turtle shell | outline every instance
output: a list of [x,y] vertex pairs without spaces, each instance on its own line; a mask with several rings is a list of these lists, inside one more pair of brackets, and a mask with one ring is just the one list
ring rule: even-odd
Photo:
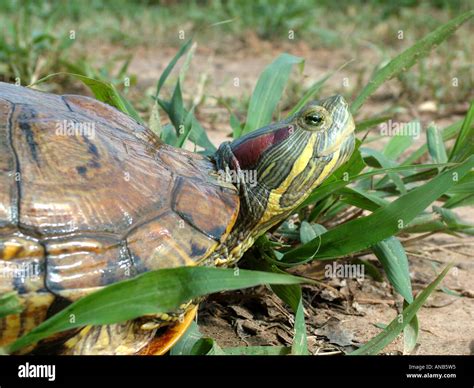
[[17,290],[24,306],[22,313],[10,315],[0,321],[0,345],[11,342],[38,324],[60,306],[106,285],[155,269],[199,264],[224,241],[235,223],[239,207],[239,199],[235,187],[218,180],[213,162],[207,157],[166,145],[151,131],[110,106],[88,97],[70,95],[58,96],[0,82],[0,274],[0,294]]

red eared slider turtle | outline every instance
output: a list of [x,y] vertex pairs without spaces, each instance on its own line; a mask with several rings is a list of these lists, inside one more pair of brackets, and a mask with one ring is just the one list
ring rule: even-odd
[[[16,291],[25,309],[0,320],[0,346],[10,343],[71,302],[104,286],[156,269],[192,265],[228,266],[236,263],[257,237],[290,215],[315,187],[351,155],[354,143],[354,124],[346,102],[339,95],[310,103],[294,116],[255,131],[235,141],[222,144],[213,156],[207,157],[163,144],[151,131],[110,106],[88,97],[70,95],[58,96],[0,82],[0,293]],[[53,340],[43,341],[35,351],[44,347],[68,354],[156,354],[165,352],[185,330],[193,315],[176,325],[176,317],[196,308],[189,303],[177,311],[155,317],[145,317],[119,324],[89,327],[64,333]],[[158,329],[168,322],[168,329]]]

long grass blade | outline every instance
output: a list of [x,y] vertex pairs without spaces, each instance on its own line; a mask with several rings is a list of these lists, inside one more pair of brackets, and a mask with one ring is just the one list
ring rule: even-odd
[[[352,253],[365,249],[382,240],[398,233],[412,220],[428,206],[447,191],[474,167],[474,156],[470,156],[465,162],[454,168],[447,170],[425,184],[401,196],[387,206],[379,209],[370,215],[347,222],[325,233],[313,240],[284,254],[283,260],[288,263],[293,261],[297,262],[312,257],[320,260],[343,256]],[[361,235],[361,230],[366,232]]]
[[[164,269],[146,273],[132,279],[113,284],[75,302],[41,324],[9,346],[9,351],[13,352],[23,347],[36,342],[49,336],[54,333],[88,325],[100,325],[120,322],[146,315],[168,312],[175,310],[183,303],[201,296],[225,290],[232,290],[255,286],[261,284],[298,284],[306,280],[289,275],[246,270],[240,270],[237,277],[234,269],[225,269],[202,267],[181,267],[170,269]],[[71,316],[76,317],[71,323]]]
[[426,287],[415,299],[410,305],[405,308],[401,316],[397,317],[378,335],[358,349],[349,355],[376,355],[397,337],[402,331],[413,319],[418,311],[432,292],[433,292],[443,279],[451,268],[452,264],[446,267],[431,284]]
[[465,22],[474,16],[474,10],[466,12],[446,23],[424,37],[415,44],[393,59],[388,64],[377,71],[369,82],[359,94],[351,105],[351,111],[355,114],[363,104],[367,98],[371,95],[386,81],[394,77],[410,68],[420,59],[428,55],[432,48],[445,40],[451,35]]

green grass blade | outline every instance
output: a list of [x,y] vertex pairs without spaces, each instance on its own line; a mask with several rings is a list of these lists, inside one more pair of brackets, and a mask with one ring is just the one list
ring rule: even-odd
[[232,130],[232,138],[235,139],[239,138],[241,135],[242,130],[242,126],[236,115],[230,110],[229,109],[230,119],[230,123]]
[[328,179],[340,179],[347,180],[348,177],[356,175],[360,173],[366,166],[366,164],[361,154],[360,149],[361,143],[359,139],[356,139],[355,148],[349,160],[338,168]]
[[208,355],[225,355],[224,351],[220,348],[214,340],[210,338],[201,338],[194,344],[191,350],[190,355],[201,355],[199,356]]
[[[303,300],[301,291],[301,287],[296,286],[293,288],[297,288],[299,292],[299,299],[298,304],[295,311],[295,334],[293,339],[292,350],[292,355],[308,355],[308,347],[305,321],[304,312]],[[285,287],[291,287],[290,285]]]
[[328,195],[324,198],[317,202],[317,203],[312,209],[307,219],[309,222],[313,222],[324,215],[332,205],[335,201],[332,194]]
[[[419,334],[419,322],[416,314],[413,319],[409,323],[409,324],[404,327],[403,331],[404,341],[404,345],[403,354],[409,354],[415,349],[417,342]],[[405,300],[404,305],[404,310],[408,305]]]
[[456,213],[449,209],[444,207],[433,206],[433,211],[441,216],[442,221],[453,231],[462,231],[465,229],[473,228],[474,226],[473,224],[463,221]]
[[432,164],[420,165],[400,166],[389,168],[377,169],[364,173],[353,176],[349,174],[348,178],[344,180],[331,180],[330,178],[322,185],[309,195],[300,207],[301,208],[320,200],[334,193],[348,185],[350,183],[377,175],[379,175],[391,172],[402,172],[420,169],[426,169],[430,171],[435,168],[441,168],[448,167],[454,164]]
[[[408,149],[408,148],[413,142],[413,136],[394,136],[384,148],[383,153],[386,157],[393,160],[397,160],[404,151]],[[383,186],[390,180],[389,176],[386,176],[379,181],[374,185],[377,187]],[[418,121],[414,121],[407,124],[409,128],[415,124],[420,125]]]
[[194,127],[193,125],[195,121],[194,119],[193,121],[194,115],[193,109],[187,113],[183,126],[185,128],[181,131],[183,132],[179,134],[176,144],[176,147],[181,148],[183,148],[186,142],[193,132]]
[[[360,149],[365,161],[368,163],[366,157],[370,157],[376,160],[380,166],[380,167],[385,168],[395,167],[396,163],[392,160],[388,159],[384,154],[376,150],[364,147]],[[405,194],[407,191],[403,182],[401,178],[396,174],[390,172],[386,175],[388,175],[395,185],[400,193]]]
[[355,132],[361,132],[379,124],[383,123],[391,119],[391,116],[382,116],[380,117],[376,117],[361,121],[357,122],[356,125]]
[[[474,167],[474,156],[472,156],[463,163],[442,173],[423,185],[401,196],[387,206],[379,209],[370,215],[365,217],[356,219],[341,225],[325,233],[313,240],[284,254],[283,260],[288,263],[294,261],[299,261],[312,257],[316,259],[328,259],[345,255],[365,249],[384,239],[396,234],[428,206],[446,192],[453,185]],[[360,230],[366,231],[362,236]]]
[[[409,271],[409,265],[407,256],[401,243],[397,238],[393,236],[374,245],[372,250],[381,263],[390,282],[394,288],[405,300],[405,307],[413,302],[412,286]],[[404,329],[404,354],[410,353],[416,345],[419,332],[419,328],[417,316],[416,315]]]
[[311,224],[306,221],[302,221],[300,228],[300,240],[303,244],[308,242],[315,238],[317,236],[316,232],[311,225]]
[[179,50],[175,56],[174,56],[161,75],[157,84],[155,95],[155,99],[158,99],[159,94],[161,90],[169,75],[178,61],[187,51],[190,47],[192,43],[192,39],[189,39]]
[[192,40],[188,40],[180,49],[173,59],[170,62],[162,74],[157,84],[155,95],[155,100],[167,114],[178,132],[178,139],[175,146],[181,147],[185,142],[188,137],[194,143],[203,148],[205,154],[212,154],[216,149],[208,137],[204,129],[195,117],[192,111],[186,110],[182,97],[180,84],[180,80],[184,79],[190,61],[193,55],[193,51],[190,51],[177,82],[172,96],[171,101],[165,101],[158,97],[162,87],[166,81],[169,75],[180,58],[188,51],[192,44]]
[[451,162],[460,162],[464,160],[469,156],[474,154],[474,127],[473,123],[474,117],[474,100],[473,100],[468,111],[464,120],[460,131],[450,155],[449,160]]
[[190,65],[195,54],[197,46],[197,42],[194,42],[188,52],[179,73],[179,81],[182,86],[183,84],[190,67]]
[[[442,138],[444,142],[450,139],[455,137],[458,132],[461,129],[463,121],[461,120],[450,125],[442,130]],[[413,152],[408,158],[403,161],[402,165],[411,165],[423,156],[428,150],[427,144],[423,144],[423,145]]]
[[424,233],[423,226],[437,223],[440,225],[444,225],[441,221],[439,216],[433,213],[422,213],[413,219],[407,226],[404,230],[406,230],[411,231],[407,233],[417,233],[415,230],[419,227]]
[[447,163],[448,159],[442,136],[436,126],[433,124],[427,128],[427,141],[428,151],[434,163]]
[[[307,355],[308,353],[306,329],[301,289],[299,286],[291,285],[272,285],[271,288],[283,301],[289,305],[295,314],[295,321],[294,326],[295,334],[293,338],[293,343],[291,349],[291,354],[296,355]],[[272,266],[274,272],[279,270]]]
[[150,115],[150,117],[148,122],[148,126],[152,132],[156,134],[158,137],[162,137],[163,127],[161,124],[160,116],[159,111],[159,106],[157,101],[154,101]]
[[162,127],[162,132],[160,133],[160,137],[163,142],[169,145],[173,145],[173,146],[178,143],[178,137],[176,133],[176,131],[173,125],[169,123]]
[[459,195],[455,195],[445,202],[444,207],[450,209],[463,206],[470,206],[474,205],[474,194],[457,194]]
[[209,139],[205,130],[201,125],[192,112],[189,112],[190,117],[192,124],[192,130],[189,134],[189,139],[196,144],[204,148],[204,153],[208,155],[212,154],[216,151],[216,147],[214,145]]
[[[182,267],[170,269],[164,269],[146,273],[132,279],[113,284],[75,302],[47,320],[9,346],[10,353],[45,338],[54,333],[90,324],[97,325],[114,323],[136,318],[145,315],[169,312],[178,308],[181,304],[200,296],[226,290],[232,290],[255,286],[261,284],[298,284],[306,280],[291,275],[242,270],[236,275],[234,269],[225,269],[202,267]],[[71,323],[71,316],[76,318]]]
[[170,355],[190,355],[192,350],[194,346],[197,342],[199,340],[203,337],[199,330],[197,323],[193,321],[182,337],[179,340],[173,347],[170,351]]
[[389,203],[388,201],[370,192],[353,187],[351,188],[346,187],[338,191],[338,194],[342,195],[341,200],[343,202],[362,209],[367,210],[374,211],[381,207],[387,206]]
[[[304,313],[304,308],[302,300],[302,296],[301,287],[298,285],[285,285],[281,284],[279,285],[275,284],[270,286],[275,293],[275,294],[286,303],[288,304],[295,314],[295,320],[294,327],[295,333],[291,350],[291,354],[298,355],[308,355],[308,350],[306,328]],[[271,273],[283,274],[287,273],[279,269],[276,265],[272,265],[268,263],[259,263],[259,266]]]
[[409,306],[404,309],[401,317],[396,317],[382,332],[358,349],[349,355],[376,355],[390,343],[404,330],[405,326],[412,321],[421,307],[429,296],[436,288],[451,268],[453,264],[450,264],[440,273],[436,279],[421,292]]
[[178,139],[176,146],[180,145],[183,137],[188,137],[194,143],[204,148],[207,154],[213,153],[216,149],[214,145],[210,141],[204,129],[197,120],[192,112],[185,109],[183,100],[179,81],[178,81],[174,90],[171,100],[168,102],[161,99],[157,99],[160,106],[167,114],[176,130]]
[[18,297],[16,292],[8,292],[0,295],[0,319],[6,317],[7,315],[20,313],[23,309],[19,298]]
[[107,82],[91,78],[78,74],[62,72],[51,74],[34,83],[36,84],[43,82],[53,77],[60,75],[72,76],[83,82],[91,90],[95,97],[97,99],[112,106],[136,120],[140,124],[144,125],[144,123],[137,111],[133,107],[131,103],[124,97],[121,94],[112,83]]
[[263,71],[258,80],[250,100],[246,123],[242,135],[264,126],[271,122],[273,113],[280,99],[289,77],[293,65],[303,63],[303,59],[289,54],[283,53]]
[[393,59],[385,66],[377,71],[369,82],[359,94],[351,105],[351,110],[354,115],[363,104],[367,98],[371,95],[386,81],[394,77],[410,68],[420,59],[428,55],[432,48],[445,40],[451,35],[465,22],[474,16],[474,9],[464,13],[438,28],[424,37],[411,47]]
[[384,148],[383,153],[388,159],[395,160],[413,143],[413,136],[393,136]]
[[450,189],[448,193],[451,195],[454,194],[473,194],[474,192],[474,171],[471,171],[454,186]]
[[390,282],[397,292],[410,304],[413,300],[412,289],[409,272],[408,258],[402,245],[398,239],[392,236],[375,244],[372,248],[372,250],[381,263],[385,271]]

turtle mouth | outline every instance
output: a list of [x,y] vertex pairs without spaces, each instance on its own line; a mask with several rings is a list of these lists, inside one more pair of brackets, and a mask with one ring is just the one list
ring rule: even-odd
[[341,149],[344,145],[353,141],[354,136],[355,124],[352,117],[350,115],[343,129],[336,137],[332,144],[323,151],[321,152],[320,156],[328,156],[332,154]]
[[340,165],[346,161],[351,155],[354,149],[355,143],[355,136],[353,132],[352,132],[347,136],[345,137],[340,146],[339,151],[339,159],[340,157],[339,165]]

